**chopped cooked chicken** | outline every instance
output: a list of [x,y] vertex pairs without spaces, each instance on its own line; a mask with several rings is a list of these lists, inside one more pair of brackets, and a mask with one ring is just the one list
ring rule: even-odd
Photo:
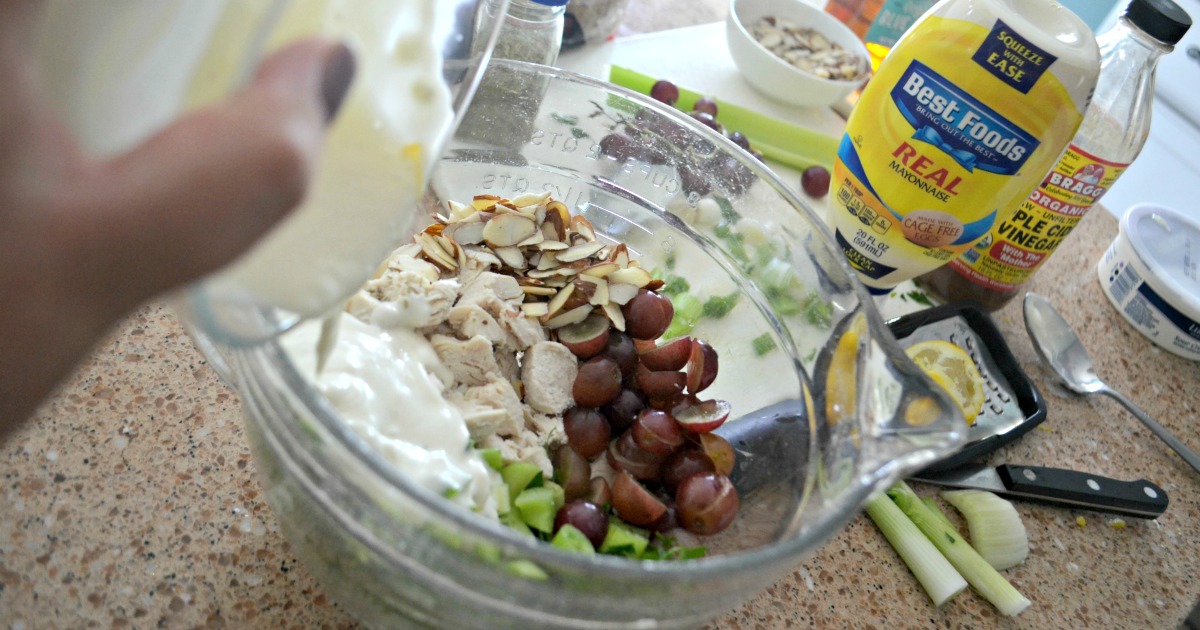
[[559,415],[574,405],[572,389],[578,370],[578,360],[571,351],[558,342],[542,341],[530,347],[524,354],[521,373],[525,391],[525,401],[534,409],[543,413]]

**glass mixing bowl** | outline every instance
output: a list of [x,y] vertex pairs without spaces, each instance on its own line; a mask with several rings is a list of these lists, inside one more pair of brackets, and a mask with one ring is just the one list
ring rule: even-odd
[[720,369],[710,395],[728,400],[735,410],[722,430],[739,452],[734,478],[742,495],[742,512],[728,531],[704,541],[711,556],[687,561],[642,561],[568,553],[467,512],[399,474],[339,420],[337,412],[309,386],[276,343],[250,348],[220,346],[200,330],[192,330],[199,346],[243,398],[249,436],[268,499],[292,548],[338,602],[368,626],[638,628],[695,626],[735,606],[774,582],[845,524],[872,494],[905,474],[951,452],[964,438],[966,426],[953,403],[906,358],[816,214],[754,156],[679,111],[615,86],[553,68],[495,60],[489,70],[510,76],[503,91],[479,93],[439,162],[427,194],[429,214],[415,218],[411,228],[420,229],[447,200],[469,201],[476,193],[506,196],[546,190],[589,219],[604,239],[624,241],[645,267],[686,277],[696,299],[737,294],[735,305],[724,317],[701,317],[691,334],[708,340],[720,354]]

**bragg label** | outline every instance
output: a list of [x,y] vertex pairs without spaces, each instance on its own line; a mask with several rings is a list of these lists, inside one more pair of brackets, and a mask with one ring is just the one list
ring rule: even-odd
[[1013,216],[1001,222],[972,248],[950,263],[961,275],[986,288],[1002,291],[1012,291],[1025,282],[1068,235],[1129,165],[1102,160],[1071,144],[1055,168],[1045,176],[1041,184],[1020,206]]
[[972,9],[971,15],[987,23],[929,14],[899,42],[871,80],[848,121],[833,171],[831,221],[843,250],[869,289],[882,294],[900,282],[951,261],[987,234],[1028,196],[1080,125],[1084,99],[1064,87],[1054,69],[1059,57],[1037,46],[1007,23]]

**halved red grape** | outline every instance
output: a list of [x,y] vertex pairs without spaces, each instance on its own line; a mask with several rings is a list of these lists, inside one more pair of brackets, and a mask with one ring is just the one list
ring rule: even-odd
[[649,94],[652,98],[668,105],[673,105],[678,101],[680,94],[678,87],[670,81],[660,80],[654,83]]
[[670,341],[660,346],[656,346],[639,354],[639,359],[644,366],[653,371],[678,371],[688,364],[689,360],[695,352],[691,338],[684,336]]
[[[608,319],[604,315],[594,314],[587,317],[581,322],[565,326],[557,330],[557,339],[576,356],[582,359],[589,358],[599,353],[605,349],[610,335],[611,325]],[[580,294],[579,290],[573,293]]]
[[556,532],[564,525],[569,524],[579,529],[590,542],[594,548],[598,548],[607,534],[608,528],[608,517],[600,507],[590,501],[582,500],[573,500],[566,503],[557,512],[554,523],[554,531]]
[[719,359],[717,353],[710,344],[701,339],[695,339],[691,345],[689,358],[687,364],[687,391],[691,394],[696,394],[710,386],[717,376]]
[[706,433],[715,429],[725,422],[730,412],[730,404],[723,400],[715,399],[692,404],[679,405],[672,409],[672,414],[676,420],[684,429],[696,433]]
[[654,409],[645,409],[639,415],[631,430],[631,434],[635,443],[644,450],[655,455],[668,456],[684,443],[686,437],[676,421],[665,411]]
[[657,293],[643,289],[621,308],[626,321],[626,333],[632,338],[645,340],[659,338],[670,324],[674,314],[673,306],[668,298]]
[[679,484],[692,475],[703,472],[716,472],[715,465],[702,448],[694,445],[688,445],[678,450],[664,462],[661,473],[661,481],[668,492],[674,494]]
[[633,339],[621,332],[612,330],[608,336],[605,348],[602,354],[611,358],[618,364],[622,374],[632,374],[638,363],[638,353]]
[[584,458],[591,459],[601,454],[608,446],[611,436],[611,430],[607,420],[597,409],[589,407],[573,407],[566,412],[563,417],[563,424],[568,444],[573,450]]
[[612,491],[612,505],[618,516],[627,522],[636,526],[649,527],[664,516],[667,510],[666,505],[651,493],[626,471],[618,471],[615,476]]
[[613,433],[620,433],[632,427],[638,415],[647,405],[646,400],[636,391],[624,388],[615,399],[600,410],[608,420]]
[[585,498],[603,509],[606,509],[611,503],[611,489],[608,481],[602,477],[596,477],[590,480],[590,488],[589,495]]
[[590,493],[590,481],[591,467],[589,461],[568,444],[555,449],[552,460],[554,481],[563,487],[565,500],[571,500],[588,497]]
[[667,504],[667,510],[659,519],[647,527],[654,532],[666,533],[679,527],[677,516],[677,511],[673,504]]
[[679,485],[675,494],[677,517],[681,525],[688,531],[698,535],[710,535],[718,533],[728,527],[736,517],[740,502],[736,489],[727,477],[711,472],[703,472],[690,476]]
[[577,405],[585,407],[599,407],[608,403],[614,399],[621,390],[622,382],[622,376],[617,362],[606,356],[601,355],[592,358],[580,365],[579,370],[572,388],[572,393]]
[[648,452],[637,445],[629,431],[609,443],[607,451],[608,463],[614,468],[628,472],[636,478],[646,480],[656,479],[660,475],[663,458]]
[[829,191],[831,180],[830,172],[825,167],[818,165],[814,165],[804,169],[801,175],[801,184],[805,193],[813,197],[820,198],[825,196]]
[[636,373],[638,386],[645,395],[652,400],[669,400],[684,390],[687,377],[685,373],[676,371],[652,371],[644,366],[638,366]]
[[710,432],[698,435],[700,448],[713,464],[716,473],[729,476],[734,468],[736,457],[736,452],[728,441],[719,434]]

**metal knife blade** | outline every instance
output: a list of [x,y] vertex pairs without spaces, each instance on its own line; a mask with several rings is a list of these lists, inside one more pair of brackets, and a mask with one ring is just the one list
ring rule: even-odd
[[1123,481],[1083,472],[1058,468],[1015,465],[1002,465],[994,468],[981,464],[967,464],[956,468],[940,471],[923,471],[909,477],[910,480],[957,488],[987,490],[1006,497],[1068,507],[1082,508],[1140,518],[1155,519],[1164,512],[1169,502],[1167,495],[1163,489],[1147,480]]

